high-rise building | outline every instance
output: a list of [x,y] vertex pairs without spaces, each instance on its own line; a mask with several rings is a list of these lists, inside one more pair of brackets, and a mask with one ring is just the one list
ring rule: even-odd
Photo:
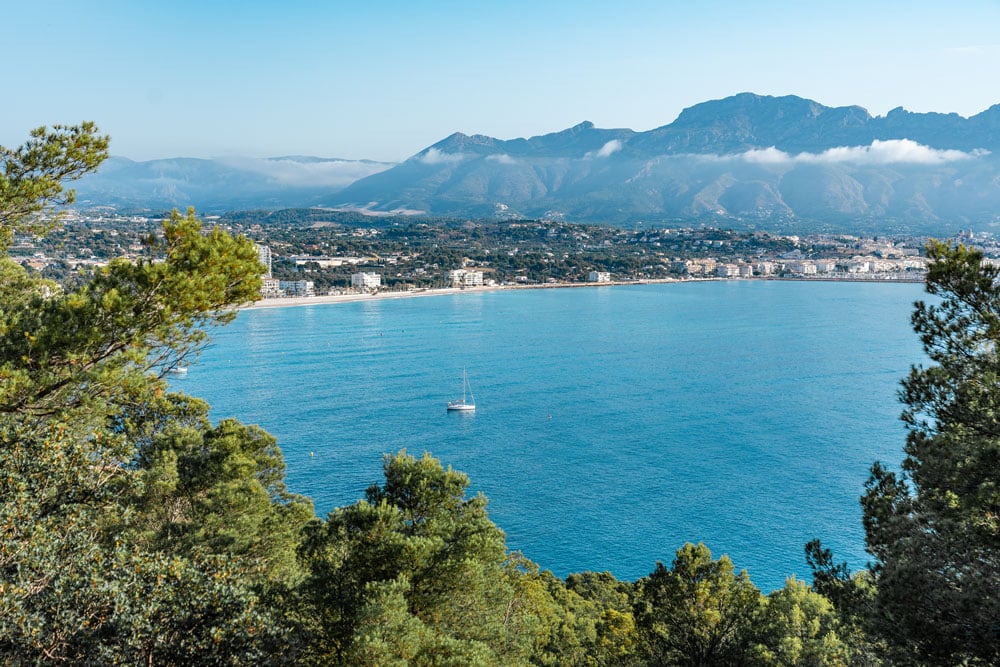
[[263,277],[268,278],[272,278],[272,255],[269,247],[264,245],[255,244],[259,255],[259,261],[266,267],[266,271]]

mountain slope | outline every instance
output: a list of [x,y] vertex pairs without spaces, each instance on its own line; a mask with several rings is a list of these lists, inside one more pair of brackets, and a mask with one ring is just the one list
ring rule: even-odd
[[188,158],[175,158],[138,162],[119,157],[109,158],[97,172],[80,180],[75,186],[78,203],[137,207],[166,208],[194,206],[201,212],[215,212],[243,208],[277,207],[310,205],[357,180],[391,167],[389,163],[292,156],[266,159],[233,158],[212,160]]
[[166,208],[193,206],[204,212],[238,209],[322,206],[373,213],[396,212],[463,217],[528,216],[617,224],[650,223],[794,228],[803,231],[826,227],[939,233],[1000,222],[1000,104],[966,119],[956,114],[911,112],[898,108],[879,118],[857,106],[831,107],[797,96],[774,97],[743,93],[685,108],[674,122],[641,133],[628,129],[601,129],[586,121],[562,131],[526,138],[503,140],[483,135],[454,133],[397,165],[294,156],[264,160],[198,160],[181,158],[137,163],[116,157],[76,185],[80,203]]
[[955,114],[913,113],[897,108],[884,117],[873,117],[861,107],[830,107],[796,96],[772,97],[747,93],[686,108],[673,123],[642,133],[624,129],[601,130],[586,122],[559,133],[505,141],[481,135],[454,134],[427,148],[396,167],[362,179],[323,201],[328,205],[373,211],[406,210],[449,216],[522,215],[531,217],[548,216],[617,224],[639,221],[717,221],[723,224],[871,225],[880,222],[895,228],[926,230],[996,223],[1000,214],[1000,104],[968,119]]

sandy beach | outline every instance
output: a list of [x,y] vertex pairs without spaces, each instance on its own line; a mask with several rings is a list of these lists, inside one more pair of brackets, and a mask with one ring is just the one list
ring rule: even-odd
[[368,294],[349,294],[300,297],[282,297],[262,299],[243,308],[252,309],[285,307],[393,299],[476,293],[506,290],[601,287],[657,283],[670,283],[678,281],[671,279],[622,282],[588,283],[553,283],[526,285],[512,285],[454,288],[433,288],[404,291],[384,291]]
[[407,291],[382,291],[366,294],[350,294],[328,295],[296,297],[280,297],[263,299],[244,307],[251,309],[300,306],[351,302],[447,295],[451,294],[470,293],[510,289],[510,287],[491,286],[484,287],[422,289]]
[[[447,295],[476,293],[505,290],[549,289],[607,287],[649,284],[657,284],[730,280],[725,278],[711,277],[694,277],[682,279],[654,279],[631,281],[617,281],[598,283],[593,282],[579,283],[554,283],[453,288],[431,288],[402,291],[380,291],[375,293],[328,295],[305,297],[280,297],[263,299],[241,308],[254,309],[314,305]],[[789,277],[762,276],[750,278],[743,278],[739,280],[780,280],[810,282],[924,282],[924,277],[896,277],[892,278],[884,276],[824,277]]]

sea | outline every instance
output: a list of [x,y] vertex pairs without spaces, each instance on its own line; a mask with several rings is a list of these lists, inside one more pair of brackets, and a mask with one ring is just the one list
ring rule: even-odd
[[[609,571],[618,579],[634,580],[649,574],[659,560],[668,566],[685,542],[704,542],[716,557],[725,554],[765,592],[781,587],[790,575],[811,582],[803,545],[816,537],[855,569],[867,563],[859,502],[871,463],[878,460],[893,468],[901,462],[905,431],[900,421],[899,382],[924,356],[908,321],[915,301],[922,297],[922,285],[910,283],[761,281],[753,280],[483,292],[241,311],[231,324],[218,330],[185,377],[172,379],[175,388],[210,401],[213,420],[232,416],[275,434],[286,458],[289,489],[311,497],[320,516],[361,499],[367,487],[382,480],[383,455],[404,449],[415,457],[428,453],[469,478],[469,494],[485,494],[491,519],[506,532],[507,545],[559,576],[582,571]],[[477,407],[474,413],[446,412],[447,401],[461,398],[463,372],[467,373]]]

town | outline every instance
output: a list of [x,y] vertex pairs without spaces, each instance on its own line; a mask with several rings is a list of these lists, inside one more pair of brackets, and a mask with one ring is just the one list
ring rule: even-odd
[[[617,283],[701,279],[763,279],[923,281],[927,260],[920,254],[927,237],[864,237],[844,234],[784,235],[761,231],[739,232],[710,227],[646,228],[641,224],[629,229],[538,220],[483,221],[407,218],[372,218],[317,209],[300,209],[275,212],[243,212],[205,218],[206,226],[217,225],[255,241],[266,269],[262,298],[488,286],[540,286],[560,284]],[[30,269],[62,282],[70,281],[88,267],[100,266],[115,257],[138,258],[149,254],[148,239],[159,230],[163,215],[130,215],[99,209],[67,211],[48,236],[19,235],[11,249],[11,256]],[[964,232],[957,240],[980,248],[989,257],[1000,257],[1000,246],[990,234]]]

